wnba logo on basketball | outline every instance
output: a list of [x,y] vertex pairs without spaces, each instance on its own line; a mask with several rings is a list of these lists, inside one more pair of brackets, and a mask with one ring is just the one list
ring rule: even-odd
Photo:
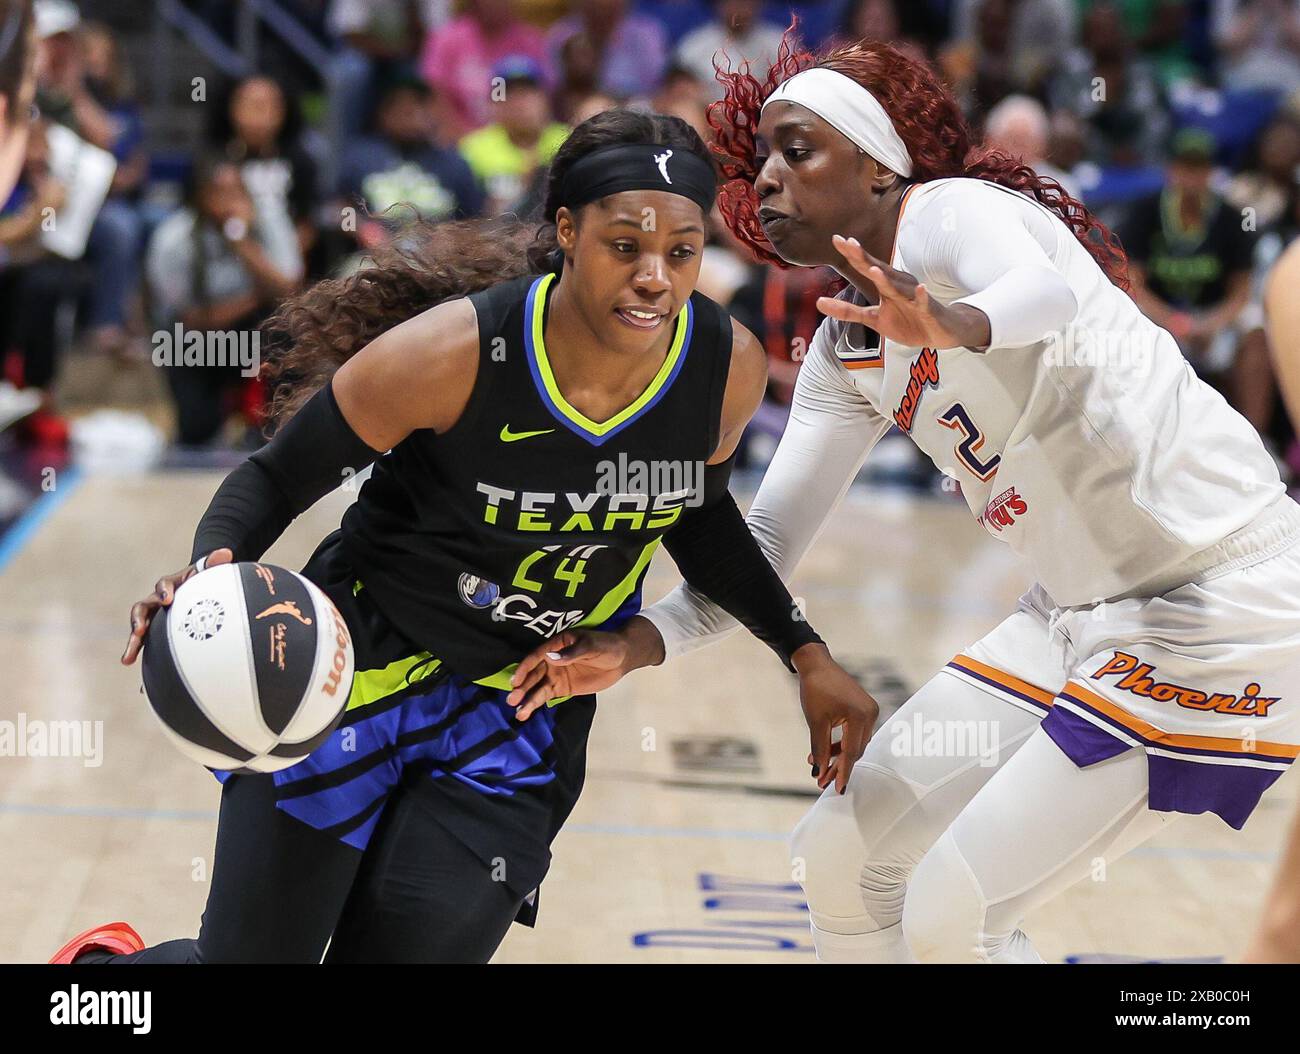
[[500,589],[496,584],[478,576],[467,573],[462,573],[459,578],[458,585],[459,594],[462,601],[469,606],[478,609],[484,609],[493,606],[500,597]]

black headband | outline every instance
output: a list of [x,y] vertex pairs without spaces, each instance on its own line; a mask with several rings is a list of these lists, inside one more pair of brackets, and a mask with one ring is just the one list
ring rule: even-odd
[[562,178],[559,204],[574,209],[612,194],[634,190],[659,190],[684,196],[698,204],[706,214],[712,208],[716,194],[716,175],[710,163],[692,152],[654,144],[621,144],[599,149],[579,159]]

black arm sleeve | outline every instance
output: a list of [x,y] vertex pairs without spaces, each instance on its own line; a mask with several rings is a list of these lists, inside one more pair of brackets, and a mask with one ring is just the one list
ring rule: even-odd
[[235,561],[259,559],[295,517],[381,456],[356,435],[338,407],[331,385],[326,385],[288,421],[267,445],[254,453],[222,482],[198,526],[193,545],[191,562],[224,546],[232,549]]
[[804,644],[823,642],[805,618],[754,537],[727,487],[735,455],[722,464],[705,466],[702,503],[685,509],[679,521],[664,535],[664,544],[686,582],[727,612],[776,652],[787,667],[792,669],[791,654]]

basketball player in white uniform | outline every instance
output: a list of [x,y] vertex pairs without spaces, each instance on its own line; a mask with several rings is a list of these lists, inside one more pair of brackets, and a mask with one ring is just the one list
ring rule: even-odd
[[[782,258],[799,265],[833,265],[851,285],[820,305],[825,315],[800,372],[787,428],[747,519],[781,575],[791,574],[877,441],[895,424],[959,485],[972,513],[991,535],[1025,557],[1037,580],[1013,614],[928,681],[870,741],[841,797],[831,786],[793,833],[794,868],[806,891],[819,959],[844,962],[1041,962],[1019,925],[1027,912],[1157,831],[1179,813],[1213,812],[1237,828],[1297,754],[1300,737],[1300,508],[1285,495],[1274,464],[1248,423],[1196,377],[1171,336],[1146,319],[1077,235],[1083,206],[1047,196],[1049,206],[990,180],[1041,186],[1003,158],[970,164],[959,114],[928,71],[883,45],[861,44],[841,50],[787,79],[767,98],[757,130],[771,152],[750,169],[764,234]],[[542,697],[690,650],[730,632],[735,623],[688,588],[680,587],[616,636],[565,634],[520,667],[518,701],[526,714]],[[891,724],[985,722],[1001,746],[995,758],[901,752]],[[931,178],[940,141],[954,144],[950,178]],[[733,230],[755,245],[754,227],[733,211]]]

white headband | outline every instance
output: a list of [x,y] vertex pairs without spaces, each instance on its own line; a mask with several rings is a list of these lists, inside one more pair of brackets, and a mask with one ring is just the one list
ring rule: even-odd
[[793,102],[805,107],[823,119],[861,149],[891,170],[905,177],[911,177],[912,163],[907,150],[883,107],[869,91],[850,78],[833,70],[818,67],[805,70],[780,84],[764,103],[764,108],[775,101]]

